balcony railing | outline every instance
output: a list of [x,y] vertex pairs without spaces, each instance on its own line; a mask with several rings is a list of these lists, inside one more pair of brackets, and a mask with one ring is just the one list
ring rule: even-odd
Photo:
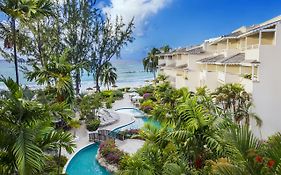
[[225,82],[226,76],[224,72],[218,72],[218,80],[222,82]]
[[256,44],[252,45],[247,45],[247,49],[255,49],[259,48],[259,44]]

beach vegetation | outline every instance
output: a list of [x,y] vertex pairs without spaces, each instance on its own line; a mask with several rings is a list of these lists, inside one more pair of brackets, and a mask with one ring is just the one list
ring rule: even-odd
[[158,63],[158,58],[157,54],[160,54],[161,53],[159,49],[155,48],[152,48],[151,50],[143,60],[144,71],[145,70],[147,72],[152,72],[154,76],[154,79],[156,79],[156,74]]
[[[17,31],[17,23],[29,23],[27,22],[31,20],[43,16],[47,16],[52,15],[52,4],[49,0],[37,1],[36,0],[30,1],[19,1],[4,0],[0,1],[0,7],[1,11],[5,13],[10,19],[11,30],[9,31],[10,35],[3,35],[5,36],[4,41],[4,45],[8,49],[12,48],[13,46],[13,59],[15,67],[16,81],[17,84],[19,84],[18,64],[17,47],[18,40]],[[4,55],[6,59],[7,54],[4,50]]]
[[112,66],[113,65],[109,62],[105,64],[104,64],[102,68],[100,78],[100,82],[106,87],[108,91],[111,85],[115,85],[117,78],[116,68]]
[[129,43],[131,43],[134,39],[132,35],[134,26],[133,19],[127,24],[124,23],[121,18],[117,16],[114,21],[108,16],[98,16],[94,21],[93,31],[91,36],[92,40],[90,52],[89,51],[90,57],[90,71],[94,78],[96,85],[96,89],[99,93],[100,89],[100,79],[102,75],[102,71],[104,67],[104,65],[108,64],[113,57],[119,57],[121,49]]

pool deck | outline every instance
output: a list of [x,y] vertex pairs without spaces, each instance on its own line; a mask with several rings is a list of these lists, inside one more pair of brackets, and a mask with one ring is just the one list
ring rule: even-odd
[[[89,142],[88,134],[85,123],[82,123],[79,129],[76,129],[76,136],[79,138],[75,140],[75,142],[77,147],[74,149],[74,153],[70,154],[69,154],[64,150],[62,150],[62,154],[69,158],[70,158],[79,150],[93,142]],[[130,153],[130,154],[136,152],[143,144],[141,140],[131,139],[127,139],[129,140],[121,141],[117,141],[117,146],[124,151]],[[115,123],[104,127],[100,127],[99,129],[114,130],[114,129],[125,125],[130,123],[134,121],[134,117],[130,115],[124,115],[122,113],[122,117]],[[128,93],[125,93],[123,99],[116,101],[112,106],[112,110],[114,110],[122,108],[135,108],[130,99]]]
[[145,141],[136,139],[127,139],[123,141],[119,140],[116,140],[116,144],[119,149],[127,153],[132,154],[136,153],[140,148],[144,145]]

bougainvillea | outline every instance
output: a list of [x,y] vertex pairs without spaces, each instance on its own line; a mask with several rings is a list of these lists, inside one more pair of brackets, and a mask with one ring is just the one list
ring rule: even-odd
[[113,164],[119,165],[119,163],[121,159],[124,155],[126,155],[123,151],[119,150],[114,141],[115,140],[108,140],[103,142],[102,142],[99,147],[100,154],[101,154],[104,159],[105,157],[105,159],[108,163]]

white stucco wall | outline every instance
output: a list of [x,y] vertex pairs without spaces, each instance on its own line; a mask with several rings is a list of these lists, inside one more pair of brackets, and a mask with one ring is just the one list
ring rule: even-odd
[[255,112],[261,117],[263,121],[263,125],[261,129],[262,131],[262,135],[264,138],[275,133],[276,132],[281,131],[281,77],[280,79],[281,71],[281,30],[280,23],[277,28],[276,39],[276,46],[260,46],[259,59],[261,63],[259,68],[260,68],[259,82],[253,83],[253,96],[255,107]]

